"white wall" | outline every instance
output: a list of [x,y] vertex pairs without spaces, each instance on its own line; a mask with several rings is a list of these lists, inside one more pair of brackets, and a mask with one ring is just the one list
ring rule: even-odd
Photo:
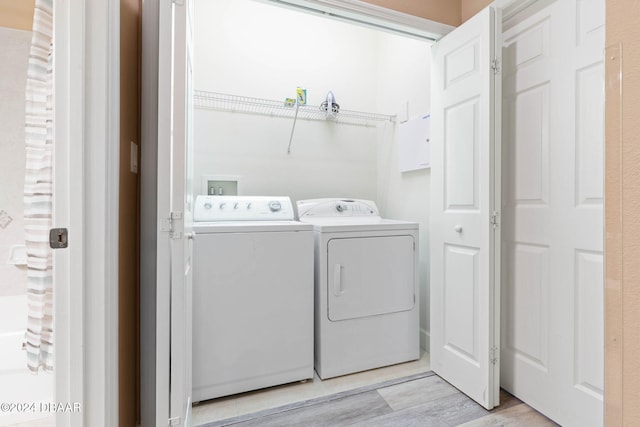
[[[317,17],[249,0],[222,0],[218,1],[198,1],[196,5],[194,89],[279,100],[295,96],[295,86],[304,86],[308,92],[308,104],[317,105],[324,100],[328,89],[333,91],[341,108],[387,114],[403,113],[408,101],[410,118],[429,112],[430,52],[426,42]],[[397,156],[397,125],[386,121],[374,128],[324,122],[297,121],[291,155],[285,154],[293,121],[289,119],[195,109],[195,191],[200,193],[200,175],[241,175],[241,194],[284,194],[295,200],[320,197],[346,197],[376,200],[384,217],[420,222],[420,264],[421,346],[428,349],[428,253],[429,170],[400,173]]]
[[26,294],[26,268],[7,264],[11,246],[19,244],[24,245],[23,202],[25,167],[25,137],[24,133],[25,117],[25,96],[27,65],[32,32],[0,27],[0,50],[3,54],[3,59],[0,63],[0,130],[0,199],[0,211],[4,210],[13,219],[5,229],[0,228],[0,296]]
[[[429,350],[428,332],[429,328],[429,234],[428,230],[430,202],[430,169],[400,173],[398,161],[398,142],[397,138],[398,126],[385,126],[379,135],[378,172],[378,204],[383,216],[391,218],[418,222],[420,227],[419,255],[421,348]],[[393,107],[398,112],[399,120],[412,119],[430,112],[430,45],[424,42],[395,35],[386,35],[380,38],[379,49],[378,80],[378,109]]]
[[[325,98],[328,90],[332,90],[342,109],[376,112],[377,38],[371,30],[331,21],[273,6],[245,0],[196,2],[194,89],[284,101],[288,97],[294,98],[297,86],[306,87],[309,105],[319,105]],[[293,200],[329,196],[375,199],[377,190],[377,140],[375,128],[302,120],[297,122],[290,156],[287,150],[293,119],[274,118],[197,109],[195,113],[195,191],[199,192],[200,176],[204,174],[240,175],[242,194],[273,195],[289,195]]]

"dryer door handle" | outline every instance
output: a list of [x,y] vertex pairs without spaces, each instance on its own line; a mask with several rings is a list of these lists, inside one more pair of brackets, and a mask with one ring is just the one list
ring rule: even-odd
[[333,284],[333,290],[334,296],[338,296],[343,295],[344,291],[342,287],[341,277],[342,267],[339,263],[334,265]]

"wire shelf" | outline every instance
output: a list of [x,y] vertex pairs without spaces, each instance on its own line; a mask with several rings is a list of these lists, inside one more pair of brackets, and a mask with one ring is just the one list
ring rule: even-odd
[[[296,104],[264,99],[194,90],[194,106],[197,108],[231,112],[236,112],[279,117],[292,118],[296,117]],[[394,123],[397,116],[340,109],[336,114],[327,114],[325,107],[324,111],[321,106],[305,105],[298,105],[297,119],[326,121],[365,126],[374,126],[379,122],[388,121]]]

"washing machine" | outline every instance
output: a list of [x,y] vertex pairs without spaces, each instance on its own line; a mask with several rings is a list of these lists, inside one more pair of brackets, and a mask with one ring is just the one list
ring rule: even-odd
[[375,202],[364,200],[338,199],[314,199],[297,201],[299,221],[313,225],[315,246],[315,369],[321,379],[328,378],[418,359],[420,355],[419,344],[419,309],[417,264],[418,254],[418,223],[408,222],[381,218]]
[[196,402],[271,386],[313,378],[313,233],[311,225],[295,221],[293,205],[288,197],[197,196],[194,207],[193,281],[193,401]]

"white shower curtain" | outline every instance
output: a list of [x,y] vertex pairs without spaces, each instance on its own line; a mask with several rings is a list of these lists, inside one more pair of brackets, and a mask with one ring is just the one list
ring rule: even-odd
[[52,255],[48,242],[52,216],[52,161],[53,147],[52,72],[53,50],[52,39],[53,31],[53,15],[52,0],[36,0],[34,14],[32,38],[27,72],[25,140],[26,146],[26,168],[24,192],[24,216],[25,238],[27,250],[27,277],[28,323],[23,347],[26,351],[28,368],[35,373],[41,368],[47,371],[53,371],[53,316]]

